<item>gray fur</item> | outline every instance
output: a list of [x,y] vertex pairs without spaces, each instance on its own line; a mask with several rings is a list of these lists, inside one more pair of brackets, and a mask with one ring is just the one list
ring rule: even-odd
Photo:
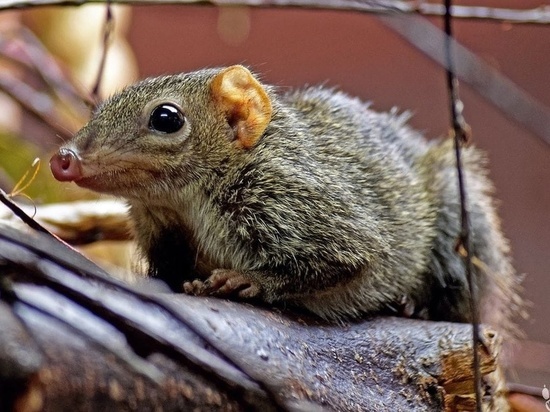
[[[414,305],[417,317],[468,322],[471,318],[462,258],[454,251],[460,220],[455,167],[451,141],[429,142],[405,125],[407,115],[374,112],[364,103],[345,94],[321,88],[311,88],[283,95],[266,85],[274,110],[272,119],[257,145],[250,149],[237,148],[232,140],[233,131],[210,95],[209,82],[220,69],[210,69],[187,74],[148,79],[126,89],[103,104],[86,127],[67,146],[79,154],[86,174],[102,173],[99,183],[83,183],[87,187],[125,197],[129,202],[140,249],[149,260],[151,275],[185,281],[198,277],[205,278],[216,268],[235,269],[260,286],[262,300],[299,305],[325,318],[338,319],[398,310],[403,298]],[[519,281],[510,264],[507,243],[502,234],[491,196],[492,188],[485,171],[483,156],[471,147],[464,154],[475,254],[489,269],[474,271],[483,302],[483,319],[505,329],[519,304],[517,292]],[[182,107],[188,123],[176,137],[152,135],[145,125],[150,101],[173,101]]]

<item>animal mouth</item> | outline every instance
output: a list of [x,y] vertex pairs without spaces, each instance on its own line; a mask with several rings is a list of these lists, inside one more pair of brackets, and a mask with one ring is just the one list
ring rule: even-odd
[[149,170],[131,168],[121,169],[101,171],[92,175],[86,176],[74,181],[78,186],[99,192],[117,195],[127,196],[132,194],[136,194],[144,193],[151,188],[151,185],[161,177]]
[[130,179],[126,170],[121,169],[119,170],[104,171],[88,176],[84,176],[73,181],[79,186],[101,192],[105,191],[108,192],[120,186],[126,186],[126,184],[122,184]]

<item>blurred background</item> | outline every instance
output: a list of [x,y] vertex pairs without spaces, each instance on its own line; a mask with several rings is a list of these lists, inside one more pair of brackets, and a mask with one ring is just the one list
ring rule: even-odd
[[[450,125],[445,72],[383,25],[375,16],[341,12],[181,6],[141,6],[116,8],[114,42],[108,56],[101,93],[106,95],[141,77],[192,70],[204,67],[241,63],[252,67],[266,81],[283,89],[315,84],[334,86],[371,102],[374,109],[383,111],[395,107],[412,112],[411,124],[431,138],[446,135]],[[538,388],[550,382],[550,147],[509,120],[463,83],[461,91],[467,121],[472,127],[474,143],[488,153],[505,233],[510,240],[516,271],[526,274],[525,297],[531,302],[529,319],[520,324],[527,338],[515,355],[515,379]],[[25,192],[37,203],[94,196],[73,186],[58,184],[49,174],[47,161],[57,146],[85,122],[88,111],[62,95],[43,102],[42,109],[50,104],[58,114],[50,119],[55,127],[46,126],[4,94],[0,96],[0,186],[9,193],[37,155],[42,158],[42,166],[37,178]],[[87,6],[78,8],[69,7],[0,13],[0,36],[16,43],[7,50],[21,56],[20,48],[28,47],[29,39],[21,36],[20,26],[28,26],[57,58],[66,74],[73,79],[77,95],[84,96],[94,83],[99,65],[105,8]],[[526,25],[455,19],[455,38],[542,103],[550,107],[550,25]],[[0,58],[0,86],[10,89],[14,84],[33,85],[36,80],[10,59]],[[508,8],[533,8],[541,5],[541,1],[510,0],[505,3]],[[500,1],[479,0],[456,2],[465,5],[503,7]],[[430,18],[434,24],[441,26],[439,19]],[[50,68],[46,60],[42,68]]]

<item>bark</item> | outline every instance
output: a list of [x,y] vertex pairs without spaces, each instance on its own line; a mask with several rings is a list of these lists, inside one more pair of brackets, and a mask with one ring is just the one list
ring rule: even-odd
[[[22,232],[6,226],[0,226],[0,330],[0,410],[45,410],[316,410],[323,409],[345,411],[368,410],[469,410],[474,404],[471,365],[471,325],[385,317],[338,325],[325,324],[306,315],[211,298],[202,298],[158,292],[154,283],[147,283],[138,288],[113,279],[77,252],[47,234]],[[484,387],[484,402],[489,410],[503,410],[506,404],[498,361],[499,340],[492,332],[483,329],[486,345],[480,349]]]

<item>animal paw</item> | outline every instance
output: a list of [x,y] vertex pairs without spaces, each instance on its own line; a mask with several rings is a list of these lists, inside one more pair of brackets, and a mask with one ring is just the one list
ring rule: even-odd
[[212,295],[222,297],[237,297],[245,299],[258,298],[261,293],[261,289],[259,285],[248,277],[243,273],[238,271],[227,269],[217,269],[212,271],[211,276],[202,283],[201,295]]
[[191,282],[184,282],[183,287],[184,294],[185,293],[191,295],[201,295],[201,292],[204,288],[204,283],[202,280],[196,279]]
[[407,318],[411,318],[414,316],[416,308],[414,301],[413,301],[406,295],[402,295],[398,305],[399,305],[398,310],[399,315]]

